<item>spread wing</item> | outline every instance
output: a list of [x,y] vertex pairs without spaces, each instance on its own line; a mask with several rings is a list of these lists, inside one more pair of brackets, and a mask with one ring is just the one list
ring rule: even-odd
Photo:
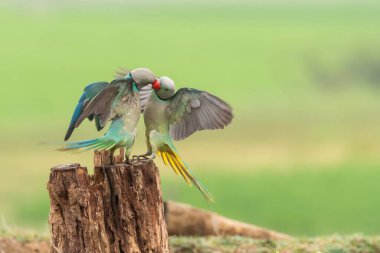
[[209,93],[195,89],[183,88],[178,90],[176,94],[174,95],[170,104],[167,108],[166,111],[170,124],[170,135],[175,140],[183,140],[195,132],[202,130],[222,129],[230,123],[233,117],[232,112],[232,108],[225,102],[219,98]]
[[119,99],[120,95],[128,89],[132,92],[131,85],[130,81],[126,79],[117,79],[113,81],[106,87],[95,97],[88,103],[78,118],[77,123],[76,121],[75,127],[79,126],[85,118],[90,117],[94,117],[99,119],[99,123],[101,127],[104,127],[107,123],[112,117],[113,106],[112,106],[115,101],[115,99]]
[[[79,118],[79,117],[88,103],[102,91],[109,83],[105,82],[97,82],[87,85],[84,90],[84,91],[77,104],[73,114],[66,134],[64,140],[68,140],[71,136],[75,128],[75,126]],[[94,116],[95,115],[89,115],[89,120],[93,120],[95,117],[95,121],[98,132],[102,129],[99,122],[99,118]]]
[[[148,86],[145,86],[141,89],[139,91],[140,98],[141,112],[143,112],[145,108],[147,102],[150,96],[152,91],[152,86],[150,85],[146,85]],[[114,76],[115,78],[120,79],[125,78],[131,71],[125,68],[121,68],[121,67],[115,72]]]

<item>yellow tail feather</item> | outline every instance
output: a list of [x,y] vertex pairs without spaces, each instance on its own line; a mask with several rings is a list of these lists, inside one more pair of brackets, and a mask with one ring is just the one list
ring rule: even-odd
[[202,193],[208,201],[214,201],[214,199],[213,195],[206,190],[196,179],[191,173],[185,164],[176,152],[169,148],[168,149],[167,151],[159,151],[157,152],[162,158],[165,165],[170,165],[174,171],[177,175],[181,175],[190,186],[195,185]]

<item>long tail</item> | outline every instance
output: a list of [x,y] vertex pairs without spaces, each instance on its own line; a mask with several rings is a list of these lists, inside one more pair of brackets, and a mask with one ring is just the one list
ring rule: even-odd
[[100,138],[82,141],[74,142],[69,142],[65,143],[63,147],[57,150],[62,151],[78,150],[78,151],[82,150],[103,149],[107,149],[105,150],[111,149],[115,147],[117,143],[113,140],[103,137]]
[[208,201],[213,202],[215,199],[213,195],[195,178],[188,167],[185,162],[182,161],[177,152],[168,146],[166,147],[168,147],[166,151],[158,151],[158,156],[159,154],[162,158],[165,165],[170,165],[176,174],[181,175],[190,186],[193,185],[198,189],[199,189],[204,196]]

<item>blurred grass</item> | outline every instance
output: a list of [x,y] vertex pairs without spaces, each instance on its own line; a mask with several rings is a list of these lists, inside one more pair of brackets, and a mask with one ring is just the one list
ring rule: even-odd
[[163,182],[165,195],[171,199],[187,202],[226,215],[230,217],[298,236],[303,235],[326,235],[338,231],[344,234],[353,233],[353,229],[370,234],[377,234],[380,222],[376,214],[380,212],[380,204],[374,199],[380,192],[378,185],[380,178],[377,165],[365,164],[346,164],[336,167],[318,167],[308,166],[292,168],[288,171],[281,171],[281,168],[265,168],[265,170],[253,171],[248,168],[244,172],[238,171],[234,168],[216,168],[199,173],[199,177],[207,180],[208,189],[216,196],[216,204],[206,204],[199,195],[194,195],[194,189],[189,189],[184,185],[179,185],[178,181],[169,181],[164,177]]
[[[178,145],[184,158],[217,198],[216,205],[208,206],[194,189],[187,189],[185,183],[161,164],[164,192],[167,197],[207,208],[228,216],[297,235],[308,235],[361,232],[369,234],[379,233],[379,223],[377,218],[380,207],[377,203],[380,159],[380,119],[378,115],[380,105],[378,83],[370,73],[353,73],[350,63],[369,55],[376,57],[374,61],[359,61],[366,69],[373,68],[379,59],[380,19],[378,5],[286,6],[282,7],[260,5],[254,6],[212,7],[149,7],[55,10],[45,13],[31,13],[24,10],[0,9],[1,35],[0,104],[1,123],[0,213],[8,223],[45,229],[48,210],[48,198],[45,187],[50,167],[58,163],[79,162],[90,166],[92,162],[91,153],[72,155],[52,151],[62,139],[75,104],[85,84],[95,81],[110,80],[115,69],[120,66],[133,67],[148,66],[159,75],[168,75],[176,81],[178,87],[189,86],[210,91],[231,103],[234,107],[235,119],[231,126],[222,131],[198,133]],[[90,124],[84,124],[74,135],[74,139],[88,138],[97,134]],[[140,134],[135,153],[144,151],[143,128],[140,124]]]

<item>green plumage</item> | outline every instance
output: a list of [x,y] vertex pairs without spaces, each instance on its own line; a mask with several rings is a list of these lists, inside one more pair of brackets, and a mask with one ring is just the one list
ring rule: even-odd
[[146,155],[152,155],[159,154],[162,158],[165,164],[170,166],[177,174],[181,175],[188,184],[193,185],[198,188],[208,201],[213,201],[214,198],[201,183],[197,180],[188,167],[185,162],[183,162],[174,146],[172,139],[178,140],[186,138],[196,131],[207,129],[213,129],[222,128],[231,122],[232,118],[231,108],[223,101],[208,93],[193,89],[181,89],[174,94],[174,83],[170,78],[160,78],[160,89],[152,93],[146,105],[144,113],[144,120],[146,128],[146,135],[148,151]]
[[66,151],[69,150],[79,150],[102,149],[111,150],[113,154],[115,149],[126,147],[126,158],[128,159],[135,140],[136,132],[136,126],[140,116],[141,108],[139,90],[155,81],[155,75],[148,69],[136,69],[123,78],[117,79],[109,83],[96,83],[86,87],[84,93],[81,97],[75,110],[66,135],[65,140],[69,139],[75,127],[77,127],[87,118],[91,120],[95,119],[96,126],[98,130],[104,128],[110,120],[111,124],[106,134],[102,137],[90,140],[75,142],[67,142],[60,150]]

